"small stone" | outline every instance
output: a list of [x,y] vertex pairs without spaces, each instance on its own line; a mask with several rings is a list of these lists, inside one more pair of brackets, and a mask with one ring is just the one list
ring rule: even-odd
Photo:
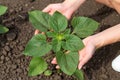
[[16,45],[17,44],[17,40],[16,42],[12,42],[12,45]]
[[9,72],[9,68],[7,68],[6,71],[7,74]]
[[4,62],[5,61],[0,61],[0,64],[3,64]]
[[16,62],[19,64],[20,63],[20,59],[19,58]]
[[18,79],[18,80],[22,80],[20,76]]
[[6,36],[8,41],[12,41],[16,38],[16,34],[14,33],[8,33]]
[[0,60],[4,60],[5,57],[3,55],[0,57],[2,59]]
[[12,62],[10,61],[8,61],[7,64],[12,64]]
[[7,46],[10,44],[7,42],[6,45]]
[[15,69],[17,68],[17,65],[12,65],[12,68]]
[[8,46],[6,46],[4,47],[6,51],[10,51],[10,47]]
[[22,69],[18,69],[16,70],[18,73],[22,73]]
[[23,46],[20,46],[18,47],[20,51],[24,50]]
[[13,49],[14,47],[14,45],[12,44],[10,44],[10,48]]
[[[12,53],[11,54],[9,51],[8,56],[11,56]],[[11,58],[13,58],[12,56]]]
[[8,57],[6,57],[5,60],[8,61],[11,59]]
[[2,74],[6,73],[4,72],[6,71],[1,71]]
[[11,13],[15,10],[12,9],[10,9],[9,12]]
[[5,55],[7,55],[7,51],[3,50],[2,53]]
[[100,75],[100,79],[101,78],[104,80],[108,78],[108,76],[104,74]]

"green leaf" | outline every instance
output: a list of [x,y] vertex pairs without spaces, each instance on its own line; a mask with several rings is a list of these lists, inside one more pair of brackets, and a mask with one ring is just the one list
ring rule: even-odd
[[52,73],[52,71],[50,70],[46,70],[44,73],[45,76],[50,76]]
[[60,67],[62,71],[68,75],[72,75],[75,71],[77,67],[79,59],[79,57],[78,52],[68,52],[70,53],[57,52],[56,55],[57,62]]
[[44,72],[47,68],[47,64],[42,58],[38,57],[33,57],[35,58],[32,58],[31,62],[30,62],[28,75],[31,76],[35,76],[40,74]]
[[84,76],[82,70],[80,70],[76,69],[75,73],[73,75],[79,80],[84,80]]
[[0,16],[4,14],[7,10],[8,8],[5,6],[0,5]]
[[84,46],[84,45],[81,39],[78,37],[74,35],[68,35],[66,38],[66,39],[67,40],[62,43],[62,47],[67,50],[76,51],[81,50]]
[[0,34],[5,33],[9,31],[9,29],[1,25],[0,26]]
[[46,40],[46,36],[41,34],[40,34],[33,36],[33,37],[28,43],[26,46],[24,53],[26,55],[39,57],[37,56],[43,56],[51,50],[52,46],[47,43]]
[[73,18],[71,23],[74,29],[73,32],[74,33],[81,38],[85,38],[85,37],[89,36],[94,33],[94,32],[98,27],[99,23],[92,19],[85,17],[77,17]]
[[65,30],[67,26],[68,22],[67,24],[67,20],[65,16],[64,16],[60,13],[56,11],[53,15],[54,16],[50,17],[49,23],[51,28],[56,32],[60,32]]
[[48,24],[49,19],[51,16],[47,13],[36,10],[34,11],[29,12],[29,19],[31,23],[32,23],[35,28],[43,32],[48,32],[46,31],[51,28],[50,27]]
[[62,41],[55,39],[53,39],[52,42],[52,48],[54,52],[56,52],[60,51],[62,45]]
[[66,29],[63,33],[64,34],[70,34],[70,29]]
[[56,36],[58,34],[54,32],[48,32],[46,33],[47,37],[48,37],[52,38]]

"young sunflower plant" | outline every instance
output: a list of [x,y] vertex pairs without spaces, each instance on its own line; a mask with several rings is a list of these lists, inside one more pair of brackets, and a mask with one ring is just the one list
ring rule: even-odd
[[26,46],[24,51],[24,55],[32,56],[33,57],[31,61],[29,66],[29,70],[28,75],[31,76],[36,76],[36,75],[44,73],[49,74],[52,72],[50,71],[48,71],[48,65],[46,61],[43,57],[48,53],[51,51],[53,52],[53,55],[55,55],[57,60],[57,62],[60,67],[61,71],[68,75],[75,75],[78,79],[79,80],[84,80],[83,74],[81,70],[78,70],[79,56],[78,51],[84,48],[84,43],[83,45],[82,39],[88,36],[92,35],[97,28],[99,24],[99,23],[89,18],[85,17],[74,17],[71,22],[71,28],[68,27],[68,22],[65,16],[60,13],[61,12],[56,11],[52,16],[47,13],[40,11],[37,10],[29,12],[29,19],[32,24],[34,27],[36,29],[41,30],[39,31],[46,33],[44,34],[38,34],[33,36]]

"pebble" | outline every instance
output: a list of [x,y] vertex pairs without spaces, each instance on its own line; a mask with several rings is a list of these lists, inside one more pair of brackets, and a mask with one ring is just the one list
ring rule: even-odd
[[21,76],[20,78],[19,76],[18,80],[22,80]]
[[8,61],[11,59],[8,57],[6,57],[5,60]]
[[7,55],[7,51],[3,50],[2,53],[5,55]]
[[1,71],[2,74],[5,74],[5,71]]
[[7,74],[9,72],[9,68],[7,68],[6,71]]
[[103,74],[100,75],[101,79],[105,80],[109,77],[107,75]]
[[10,51],[10,47],[9,46],[5,46],[4,48],[6,51]]
[[[13,54],[9,52],[8,55],[9,56],[10,56]],[[11,58],[12,58],[13,57],[11,57]]]
[[22,69],[18,69],[16,70],[18,73],[22,73]]
[[5,61],[0,61],[0,64],[3,64],[4,62]]
[[12,65],[12,68],[15,69],[17,68],[17,65]]
[[2,59],[0,60],[5,60],[3,59],[5,58],[3,54],[0,58]]
[[8,41],[12,41],[16,38],[16,34],[14,33],[10,33],[6,35],[6,37]]
[[23,51],[24,50],[23,46],[20,46],[18,47],[20,51]]
[[10,14],[11,13],[15,11],[12,9],[9,10]]
[[8,61],[7,64],[12,64],[12,62],[10,61]]
[[28,4],[25,4],[25,7],[28,7]]
[[12,44],[10,44],[10,48],[13,49],[14,47],[14,45]]
[[10,44],[8,42],[4,45],[8,46]]
[[17,63],[19,64],[20,63],[20,59],[16,60]]

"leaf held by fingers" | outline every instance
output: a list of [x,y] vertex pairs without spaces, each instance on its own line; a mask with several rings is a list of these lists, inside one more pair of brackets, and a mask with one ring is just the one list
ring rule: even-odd
[[56,32],[60,32],[65,30],[68,24],[66,17],[61,14],[61,13],[56,11],[53,15],[54,16],[50,17],[49,24],[52,29]]
[[35,28],[43,32],[47,32],[47,30],[50,30],[50,27],[48,23],[49,22],[49,18],[52,17],[47,13],[40,11],[37,10],[29,12],[29,19],[32,24],[34,27]]
[[72,75],[75,71],[77,67],[79,59],[79,57],[78,52],[74,52],[64,53],[60,51],[61,52],[57,52],[56,56],[57,62],[63,72],[69,75]]

